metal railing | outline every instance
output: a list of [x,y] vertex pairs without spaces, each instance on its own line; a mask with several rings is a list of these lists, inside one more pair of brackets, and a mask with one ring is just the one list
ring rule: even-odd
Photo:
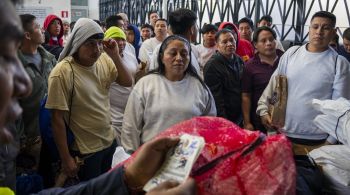
[[304,42],[307,38],[308,34],[308,24],[313,13],[320,10],[330,11],[336,15],[338,20],[338,31],[341,36],[345,28],[350,26],[350,21],[349,4],[348,0],[162,0],[100,0],[100,19],[104,20],[107,16],[122,12],[126,13],[129,17],[130,22],[139,26],[144,23],[148,22],[148,13],[151,11],[158,11],[159,15],[166,18],[167,13],[178,8],[187,8],[196,12],[198,16],[198,23],[200,27],[205,23],[228,21],[236,23],[241,18],[246,16],[249,17],[256,23],[261,16],[268,14],[273,17],[274,28],[280,40],[291,40],[296,43]]

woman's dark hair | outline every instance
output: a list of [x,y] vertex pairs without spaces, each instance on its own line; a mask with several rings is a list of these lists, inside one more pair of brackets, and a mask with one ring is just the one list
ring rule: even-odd
[[[149,72],[149,74],[159,74],[164,76],[165,74],[165,66],[163,62],[162,61],[163,55],[164,57],[164,52],[165,50],[172,41],[177,40],[184,42],[189,49],[189,56],[190,58],[188,66],[186,70],[185,71],[185,75],[186,73],[194,77],[199,80],[199,81],[208,93],[208,94],[211,94],[208,88],[204,82],[198,74],[195,68],[193,67],[191,57],[191,46],[188,40],[178,35],[170,35],[172,36],[168,36],[162,43],[160,47],[157,59],[158,64],[158,68],[154,70]],[[211,101],[211,96],[209,95],[209,100],[206,106],[207,108]]]
[[170,35],[172,36],[168,36],[162,43],[160,47],[158,55],[157,60],[159,67],[154,71],[162,75],[165,75],[165,66],[163,62],[162,61],[163,55],[164,57],[164,52],[165,50],[172,41],[177,40],[184,42],[189,49],[189,58],[190,56],[189,65],[185,72],[190,74],[193,75],[192,73],[193,73],[197,74],[195,69],[194,68],[191,64],[191,47],[189,42],[184,38],[178,35]]
[[258,38],[261,32],[264,31],[269,31],[276,40],[277,36],[274,30],[269,27],[265,26],[260,26],[262,27],[258,27],[255,31],[253,35],[253,42],[256,43],[258,42]]

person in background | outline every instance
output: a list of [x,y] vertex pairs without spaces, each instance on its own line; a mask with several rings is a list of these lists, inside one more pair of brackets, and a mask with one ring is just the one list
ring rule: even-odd
[[142,42],[144,42],[146,40],[151,38],[151,36],[152,38],[154,34],[154,30],[153,26],[152,26],[148,24],[145,24],[141,26],[141,32]]
[[252,33],[254,30],[254,25],[251,19],[247,17],[243,17],[245,18],[241,18],[238,22],[238,26],[241,40],[242,39],[244,39],[250,42],[252,42]]
[[231,30],[227,29],[223,29],[217,32],[215,37],[216,41],[217,51],[209,60],[206,64],[204,68],[204,80],[214,97],[217,110],[217,116],[225,118],[239,125],[240,125],[242,121],[241,102],[241,82],[244,64],[241,58],[235,53],[236,49],[236,38]]
[[[75,25],[72,35],[60,56],[58,63],[52,71],[49,78],[48,97],[45,107],[51,110],[53,135],[60,156],[63,173],[70,177],[79,176],[80,181],[86,181],[99,175],[109,170],[116,145],[115,136],[115,132],[111,124],[110,112],[109,93],[110,86],[114,82],[129,88],[132,84],[132,78],[127,69],[121,61],[117,44],[114,40],[110,40],[103,42],[103,32],[101,28],[97,23],[90,19],[84,18],[80,18]],[[68,147],[66,129],[65,123],[74,134],[74,142],[70,148]],[[77,162],[73,159],[76,155],[84,160],[84,164],[78,168]]]
[[[18,57],[23,65],[31,80],[33,85],[32,92],[26,97],[19,100],[21,106],[23,110],[22,115],[16,123],[17,131],[21,137],[20,144],[22,149],[19,157],[28,158],[33,159],[34,165],[33,171],[38,171],[39,160],[42,161],[40,157],[42,143],[40,133],[39,118],[40,108],[40,104],[42,100],[47,93],[48,85],[48,78],[51,71],[56,64],[56,60],[54,56],[43,48],[41,45],[44,41],[44,33],[37,21],[35,16],[30,14],[24,14],[20,16],[24,33],[24,37],[20,48],[18,52]],[[17,162],[21,162],[19,158]]]
[[74,28],[74,26],[76,22],[77,21],[72,21],[70,24],[70,32],[72,32]]
[[[123,119],[125,107],[127,103],[132,87],[126,87],[113,82],[109,90],[110,101],[111,111],[111,118],[112,125],[116,133],[116,137],[118,145],[121,145],[120,142],[122,126]],[[130,74],[134,79],[138,66],[138,62],[136,58],[132,53],[125,51],[125,46],[127,37],[121,29],[117,27],[110,27],[105,33],[104,39],[114,39],[117,43],[119,49],[119,53],[114,55],[119,55],[121,62],[127,69]]]
[[202,35],[203,39],[203,43],[198,45],[196,45],[196,50],[197,50],[199,54],[199,58],[198,61],[201,67],[201,72],[203,72],[203,70],[204,66],[211,57],[216,51],[216,46],[215,35],[218,30],[218,29],[215,25],[209,24],[204,24],[201,30]]
[[[336,140],[320,129],[313,123],[313,119],[320,113],[311,106],[311,99],[317,99],[321,100],[342,98],[350,99],[350,92],[349,88],[350,78],[350,65],[348,61],[329,46],[330,41],[336,33],[336,17],[332,13],[324,11],[318,11],[311,18],[309,30],[309,42],[301,46],[295,46],[287,50],[280,60],[277,69],[271,77],[269,82],[258,102],[257,114],[261,117],[262,124],[268,129],[273,129],[278,128],[278,131],[286,135],[292,141],[294,152],[300,155],[304,155],[312,150],[325,144],[326,142],[335,144]],[[286,106],[285,123],[284,127],[274,126],[271,121],[271,117],[268,111],[269,100],[275,96],[273,90],[275,82],[275,76],[280,73],[285,75],[288,79],[288,94]],[[297,152],[297,148],[302,149]]]
[[121,28],[123,30],[125,30],[124,27],[125,26],[124,21],[122,17],[118,15],[112,15],[110,16],[105,19],[106,27],[107,31],[110,27],[115,26]]
[[[118,15],[112,15],[108,17],[107,17],[105,21],[106,23],[106,30],[113,26],[118,27],[124,31],[125,34],[127,29],[128,28],[124,28],[125,26],[125,25],[124,21],[122,17]],[[133,45],[127,42],[125,48],[126,51],[133,53],[133,55],[137,57],[135,47],[134,49]]]
[[157,46],[162,43],[162,42],[167,36],[167,21],[164,19],[158,19],[155,24],[155,37],[149,39],[142,43],[139,53],[139,59],[140,59],[142,63],[147,64],[148,68],[151,63],[151,58],[154,51]]
[[105,21],[101,21],[101,24],[100,25],[104,33],[107,29],[106,30],[106,25]]
[[63,49],[63,33],[64,35],[63,25],[61,20],[58,16],[54,15],[48,15],[45,20],[44,22],[45,38],[45,42],[43,45],[45,49],[55,56],[57,60],[60,54]]
[[62,47],[63,45],[63,39],[64,29],[62,21],[58,16],[54,15],[48,15],[45,19],[44,23],[44,27],[43,25],[45,31],[49,36],[49,40],[48,45],[52,46],[56,46],[57,45]]
[[231,30],[235,38],[236,42],[236,49],[235,53],[239,56],[240,56],[243,61],[245,62],[247,61],[254,56],[254,48],[252,44],[248,41],[240,38],[240,34],[238,29],[237,26],[230,22],[222,22],[219,27],[219,30],[226,29],[227,29]]
[[131,24],[129,25],[128,26],[126,32],[126,38],[128,43],[132,44],[135,49],[136,55],[136,56],[139,63],[140,61],[138,58],[139,54],[139,50],[141,46],[142,42],[139,29],[138,30],[137,26]]
[[339,51],[338,54],[344,56],[350,63],[350,28],[348,28],[344,31],[343,36],[343,45],[339,47]]
[[257,105],[259,99],[267,85],[269,81],[271,76],[278,66],[279,60],[283,53],[281,50],[276,49],[276,33],[270,28],[266,26],[263,26],[256,29],[253,35],[253,39],[254,45],[257,51],[254,57],[245,63],[245,67],[243,72],[242,81],[242,102],[243,124],[243,128],[250,130],[259,130],[267,134],[267,131],[261,123],[260,118],[256,113]]
[[[257,24],[257,27],[266,26],[271,28],[272,30],[273,28],[273,20],[271,16],[269,15],[266,15],[262,16],[259,20]],[[286,50],[283,47],[282,43],[277,39],[276,40],[276,49],[278,49],[284,52]]]
[[155,28],[156,21],[160,18],[157,11],[150,11],[148,15],[149,23]]
[[70,23],[66,20],[61,21],[63,22],[63,45],[64,47],[66,43],[69,36],[70,30]]
[[333,48],[333,49],[339,53],[339,35],[335,34],[332,40],[330,41],[329,46]]
[[129,21],[127,14],[123,13],[118,13],[117,15],[122,17],[124,23],[123,28],[125,31],[127,29],[130,24]]
[[199,76],[194,68],[191,64],[191,47],[189,42],[184,38],[177,35],[171,35],[162,42],[159,52],[158,59],[158,68],[142,78],[137,82],[129,98],[125,109],[121,139],[122,145],[128,153],[132,153],[143,144],[151,140],[159,133],[169,127],[177,123],[191,118],[197,116],[216,116],[216,112],[214,100],[208,88]]

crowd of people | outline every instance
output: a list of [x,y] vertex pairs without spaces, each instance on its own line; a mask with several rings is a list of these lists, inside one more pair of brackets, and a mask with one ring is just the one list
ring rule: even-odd
[[[310,23],[308,43],[284,49],[275,32],[271,15],[262,16],[255,26],[250,18],[244,17],[238,23],[224,22],[217,24],[205,24],[198,33],[197,14],[189,9],[178,9],[169,13],[168,19],[161,18],[156,11],[148,13],[148,23],[138,26],[130,23],[126,14],[120,13],[108,17],[102,22],[86,18],[69,23],[54,15],[48,15],[43,24],[39,24],[35,16],[29,13],[18,16],[9,0],[0,1],[0,58],[0,81],[3,88],[0,97],[0,129],[1,151],[0,168],[0,186],[6,186],[15,191],[16,175],[33,173],[42,178],[42,190],[39,194],[89,194],[97,191],[109,194],[113,191],[122,194],[139,192],[158,169],[168,149],[178,143],[179,138],[167,138],[153,140],[160,132],[175,124],[197,116],[213,116],[222,117],[248,130],[266,132],[276,130],[286,135],[295,147],[315,148],[327,144],[336,144],[337,140],[316,127],[312,121],[319,113],[311,107],[311,99],[336,99],[340,97],[350,99],[350,88],[345,86],[350,83],[350,27],[343,32],[343,46],[338,44],[335,15],[324,10],[313,14]],[[273,95],[277,74],[285,74],[288,79],[288,95],[284,127],[278,127],[272,124],[268,108]],[[165,183],[148,194],[194,194],[196,185],[192,178],[181,184],[170,182]],[[131,155],[143,145],[134,162],[126,168],[122,167],[110,171],[113,154],[118,145]],[[59,160],[54,159],[49,140],[43,136],[41,114],[44,109],[50,110],[53,141],[57,148]],[[59,174],[78,179],[79,184],[66,188],[57,188],[57,178]],[[202,34],[202,44],[196,44],[197,34]],[[74,140],[70,143],[66,141],[71,134]]]

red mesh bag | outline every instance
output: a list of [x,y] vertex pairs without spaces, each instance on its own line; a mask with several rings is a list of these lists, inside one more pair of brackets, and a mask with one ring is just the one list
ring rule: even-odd
[[[185,133],[202,136],[206,142],[205,146],[198,159],[192,168],[191,177],[195,178],[198,185],[198,194],[211,194],[215,195],[236,194],[245,194],[249,195],[266,194],[282,195],[285,194],[295,194],[296,176],[296,171],[290,143],[284,135],[278,135],[266,137],[262,133],[255,131],[248,131],[243,129],[231,122],[222,118],[216,117],[197,117],[177,124],[160,133],[156,138],[167,136],[179,136]],[[132,161],[134,154],[125,163],[127,167],[129,161]]]

